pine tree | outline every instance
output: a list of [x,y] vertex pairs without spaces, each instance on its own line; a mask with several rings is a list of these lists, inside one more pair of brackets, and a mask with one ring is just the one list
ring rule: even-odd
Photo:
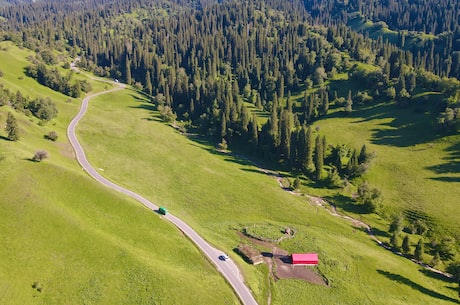
[[152,96],[153,88],[151,80],[150,71],[147,70],[146,73],[145,85],[146,93]]
[[410,242],[409,237],[410,236],[406,235],[403,240],[401,248],[402,248],[403,253],[407,255],[410,251]]
[[321,137],[318,135],[316,139],[315,154],[315,178],[317,181],[321,180],[324,163],[324,150],[323,150]]
[[278,105],[274,104],[271,114],[270,121],[270,127],[269,131],[273,141],[274,146],[277,147],[279,146],[279,130],[278,113],[277,106]]
[[352,108],[353,102],[351,94],[351,89],[348,93],[348,95],[345,107],[344,106],[344,110],[346,113],[350,113],[352,112]]
[[282,112],[281,116],[280,125],[280,154],[284,157],[282,158],[286,161],[290,160],[290,144],[291,140],[292,118],[292,113],[285,109]]
[[424,243],[422,238],[420,238],[416,247],[414,251],[414,258],[418,261],[423,261],[424,247]]
[[358,163],[360,164],[364,163],[368,160],[368,156],[367,149],[366,145],[364,144],[361,149],[360,152],[359,156],[358,157]]
[[224,138],[227,134],[227,121],[225,113],[222,113],[221,118],[221,123],[220,134],[221,138]]
[[129,85],[133,84],[132,83],[131,66],[131,63],[129,59],[128,55],[126,55],[125,64],[125,73],[126,83]]
[[5,130],[7,133],[7,138],[12,141],[16,141],[19,140],[19,128],[16,119],[10,111],[7,116],[7,120]]
[[253,114],[252,119],[250,122],[251,128],[250,127],[251,137],[251,141],[255,147],[258,145],[258,127],[256,114]]
[[399,238],[397,232],[393,233],[390,239],[390,244],[395,252],[400,250],[400,243]]
[[311,126],[309,126],[307,130],[306,137],[305,145],[306,149],[306,161],[305,159],[306,170],[308,171],[313,168],[313,149],[314,151],[313,142],[313,136]]
[[347,164],[346,171],[347,175],[351,177],[354,177],[356,174],[358,167],[358,161],[356,149],[354,149],[352,154]]

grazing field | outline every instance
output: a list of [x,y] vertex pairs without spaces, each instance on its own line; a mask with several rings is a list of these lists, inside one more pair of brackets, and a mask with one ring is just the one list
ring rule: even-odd
[[[36,83],[21,72],[28,63],[26,57],[33,54],[1,42],[0,67],[4,75],[0,80],[5,87],[15,92],[19,90],[32,98],[49,96],[56,103],[59,112],[57,118],[45,124],[39,124],[36,118],[26,116],[4,105],[0,109],[0,304],[228,304],[240,304],[230,287],[213,267],[193,245],[176,228],[136,202],[97,184],[84,173],[73,158],[73,152],[66,137],[66,127],[79,108],[79,100],[67,102],[68,98]],[[4,129],[7,112],[12,112],[16,118],[21,131],[21,139],[16,142],[7,141]],[[49,152],[50,157],[40,163],[29,160],[39,148]],[[45,140],[42,136],[54,129],[60,135],[56,142]],[[92,81],[94,90],[102,90],[107,84]]]
[[[350,116],[345,116],[337,110],[315,124],[326,137],[330,143],[343,143],[350,147],[358,149],[365,143],[370,150],[376,153],[376,157],[368,174],[362,178],[373,186],[379,188],[383,192],[384,204],[388,210],[388,214],[400,212],[417,211],[421,214],[429,216],[434,225],[439,226],[445,233],[460,236],[459,226],[460,216],[457,212],[458,197],[460,199],[460,170],[459,166],[460,156],[460,135],[444,136],[437,135],[433,124],[432,107],[425,105],[415,106],[402,109],[393,104],[380,104],[367,107],[357,108]],[[336,204],[341,204],[340,200],[336,200]],[[429,98],[437,98],[434,94]],[[332,197],[338,194],[330,193]],[[343,205],[344,210],[348,206]]]
[[[231,255],[239,263],[250,286],[261,304],[266,304],[270,288],[272,304],[406,304],[449,304],[456,301],[456,284],[439,277],[404,259],[376,245],[367,234],[347,221],[331,216],[324,208],[312,205],[304,196],[295,196],[281,189],[275,179],[245,159],[219,152],[200,137],[188,138],[161,122],[154,106],[134,91],[124,91],[101,96],[91,101],[88,115],[83,120],[77,131],[81,136],[82,143],[87,149],[88,158],[96,168],[102,168],[106,177],[145,196],[151,200],[168,208],[171,213],[185,220],[209,241]],[[282,227],[296,228],[296,237],[282,241],[279,246],[292,252],[317,251],[320,258],[319,271],[329,283],[328,287],[317,286],[296,280],[267,280],[267,266],[249,266],[232,251],[242,241],[236,231],[250,225],[267,223]]]

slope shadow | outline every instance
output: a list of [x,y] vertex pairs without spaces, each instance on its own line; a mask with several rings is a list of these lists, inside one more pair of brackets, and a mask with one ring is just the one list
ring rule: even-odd
[[[434,130],[433,121],[433,114],[436,106],[427,104],[420,106],[420,102],[404,108],[399,106],[394,103],[374,103],[376,104],[359,106],[346,116],[342,113],[336,112],[327,116],[328,118],[337,117],[346,117],[355,119],[351,124],[360,124],[364,122],[370,122],[376,120],[386,120],[386,123],[381,123],[375,122],[376,126],[372,131],[372,143],[379,145],[385,145],[401,147],[406,147],[432,141],[438,137]],[[423,107],[423,111],[416,111],[419,107]]]
[[[445,163],[432,166],[425,168],[432,171],[437,174],[451,174],[460,173],[460,142],[454,144],[444,150],[448,153],[448,156],[442,159],[446,161]],[[460,177],[437,177],[439,178],[434,177],[433,180],[437,180],[446,181],[452,180],[457,182],[460,181]]]
[[404,284],[408,286],[434,298],[443,300],[455,303],[456,304],[460,304],[460,301],[427,288],[420,285],[405,277],[401,276],[401,275],[378,269],[377,272],[383,275],[389,279],[399,283]]

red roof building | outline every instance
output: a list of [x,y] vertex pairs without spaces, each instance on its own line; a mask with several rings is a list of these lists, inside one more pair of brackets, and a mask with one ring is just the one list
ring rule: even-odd
[[292,264],[297,265],[317,265],[318,263],[318,254],[314,253],[306,253],[302,254],[293,254],[291,255],[292,259]]

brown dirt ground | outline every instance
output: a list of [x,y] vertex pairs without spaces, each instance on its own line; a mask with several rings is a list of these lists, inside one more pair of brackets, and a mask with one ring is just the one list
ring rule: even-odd
[[271,272],[271,275],[275,280],[293,278],[300,279],[311,283],[328,286],[323,277],[318,274],[318,273],[311,269],[312,267],[300,265],[292,265],[289,253],[285,250],[277,247],[273,244],[245,236],[242,232],[238,232],[238,235],[243,239],[250,242],[250,243],[259,245],[270,250],[272,252],[261,252],[264,257],[264,262],[268,265]]

